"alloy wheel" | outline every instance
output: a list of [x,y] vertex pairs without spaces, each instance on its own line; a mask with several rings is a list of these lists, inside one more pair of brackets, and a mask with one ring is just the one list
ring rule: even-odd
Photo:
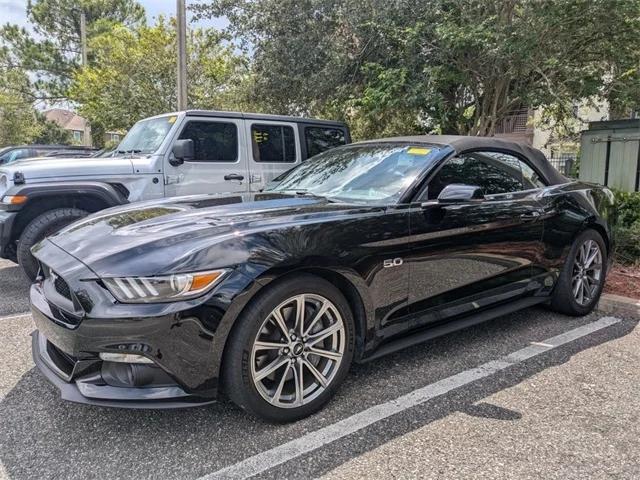
[[279,304],[264,320],[253,342],[251,357],[251,374],[254,385],[262,397],[272,405],[282,408],[293,408],[308,404],[328,388],[340,368],[347,342],[344,321],[338,310],[332,302],[326,298],[315,294],[300,294],[292,297]]
[[599,244],[593,240],[589,239],[584,242],[579,248],[575,258],[572,275],[572,288],[574,297],[577,303],[582,306],[588,305],[593,300],[597,293],[600,285],[602,273],[602,254]]

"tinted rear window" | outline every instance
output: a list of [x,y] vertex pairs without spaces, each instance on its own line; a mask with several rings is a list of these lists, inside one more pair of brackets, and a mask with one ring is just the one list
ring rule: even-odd
[[305,127],[305,139],[307,151],[307,156],[310,157],[339,146],[346,144],[346,140],[344,131],[336,128],[316,127]]
[[293,128],[285,125],[275,125],[253,124],[251,128],[252,140],[253,159],[257,162],[276,163],[294,163],[296,160],[295,140]]

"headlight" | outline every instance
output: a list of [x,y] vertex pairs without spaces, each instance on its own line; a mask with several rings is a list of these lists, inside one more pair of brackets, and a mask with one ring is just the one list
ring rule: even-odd
[[167,276],[149,277],[138,277],[106,278],[102,279],[105,285],[118,301],[125,303],[152,303],[169,302],[189,299],[197,297],[212,289],[223,277],[229,270],[210,271],[193,273],[175,274]]

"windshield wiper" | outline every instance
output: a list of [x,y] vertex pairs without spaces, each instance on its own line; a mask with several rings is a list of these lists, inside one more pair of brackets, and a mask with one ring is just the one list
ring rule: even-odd
[[314,194],[305,189],[273,189],[275,190],[270,190],[271,192],[278,193],[293,193],[300,196],[318,196]]
[[140,153],[143,151],[140,149],[133,149],[129,150],[116,150],[116,153],[125,154],[135,154]]

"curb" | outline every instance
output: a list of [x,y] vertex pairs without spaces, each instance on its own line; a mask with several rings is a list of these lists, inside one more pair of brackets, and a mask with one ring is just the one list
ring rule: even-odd
[[640,300],[618,295],[603,293],[597,306],[597,309],[608,314],[629,315],[640,319]]

